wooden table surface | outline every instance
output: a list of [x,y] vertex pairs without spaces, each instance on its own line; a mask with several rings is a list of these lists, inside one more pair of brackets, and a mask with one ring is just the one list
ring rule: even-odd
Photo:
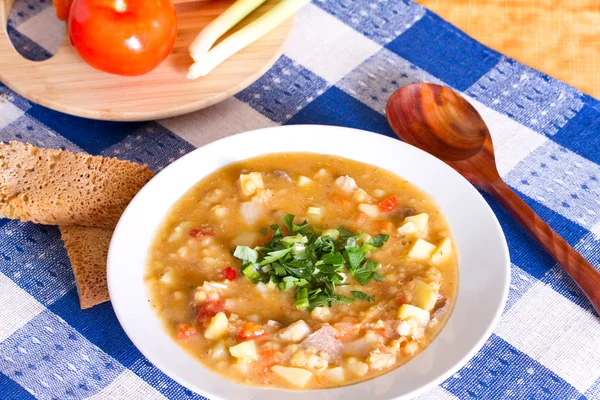
[[572,85],[584,92],[600,99],[600,0],[416,0],[482,43],[525,64]]

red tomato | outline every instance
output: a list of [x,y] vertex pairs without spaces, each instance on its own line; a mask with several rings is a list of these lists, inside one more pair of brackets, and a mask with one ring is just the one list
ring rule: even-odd
[[209,300],[204,303],[200,308],[197,316],[196,323],[202,323],[208,319],[211,318],[220,312],[224,312],[225,308],[223,300]]
[[201,227],[192,229],[188,232],[188,235],[195,238],[205,236],[214,236],[216,235],[216,231],[212,228],[206,225],[202,225]]
[[52,0],[53,4],[55,8],[56,16],[61,20],[65,21],[68,19],[70,7],[73,2],[73,0]]
[[196,328],[190,325],[186,324],[181,324],[178,326],[178,330],[177,335],[179,339],[186,339],[193,336],[197,334],[198,332]]
[[237,272],[234,268],[230,267],[228,267],[224,269],[223,274],[224,278],[228,280],[234,280],[237,276]]
[[240,332],[238,336],[243,339],[253,339],[258,338],[266,334],[266,332],[263,326],[259,324],[252,322],[246,322],[242,327]]
[[406,296],[402,295],[398,297],[395,300],[396,305],[400,306],[407,303],[407,299]]
[[378,206],[379,206],[380,211],[385,212],[389,212],[395,210],[398,206],[398,201],[397,196],[393,195],[381,201]]
[[375,331],[378,335],[383,337],[384,338],[389,338],[389,332],[385,329],[376,329]]
[[81,57],[90,65],[100,70],[120,75],[133,76],[144,74],[156,68],[171,52],[177,35],[177,23],[175,9],[171,0],[74,0],[69,14],[68,29],[71,42]]
[[283,355],[281,352],[274,350],[268,350],[262,351],[259,355],[259,360],[255,364],[257,369],[258,375],[263,375],[267,373],[273,365],[280,364],[283,360]]

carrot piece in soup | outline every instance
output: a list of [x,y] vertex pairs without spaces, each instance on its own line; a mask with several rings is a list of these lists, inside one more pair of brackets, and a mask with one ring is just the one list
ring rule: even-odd
[[265,329],[262,325],[252,322],[246,322],[242,327],[240,332],[238,336],[243,339],[255,339],[264,336],[266,333]]
[[334,332],[333,334],[335,338],[343,342],[347,342],[350,341],[358,335],[360,331],[360,327],[355,324],[351,324],[339,323],[334,326]]
[[194,327],[188,324],[180,324],[178,327],[177,336],[178,338],[183,340],[196,335],[199,331]]
[[283,360],[283,355],[280,351],[274,350],[267,350],[259,353],[259,360],[255,363],[257,367],[257,372],[259,375],[263,375],[269,372],[270,368],[274,365],[280,364]]
[[393,195],[381,201],[378,205],[380,211],[383,212],[389,212],[395,210],[398,206],[398,201],[397,196]]
[[200,226],[200,227],[192,229],[188,231],[188,235],[192,237],[196,238],[204,236],[214,236],[216,235],[216,231],[212,228],[206,225],[205,225]]
[[355,217],[355,222],[359,224],[363,224],[367,222],[368,221],[370,217],[366,214],[363,212],[358,212],[356,216]]
[[338,193],[334,193],[329,196],[332,201],[336,204],[344,207],[350,205],[350,201],[345,197],[342,195]]
[[393,224],[391,221],[385,220],[380,220],[378,221],[377,221],[375,229],[380,233],[386,234],[390,234],[392,232],[393,228]]

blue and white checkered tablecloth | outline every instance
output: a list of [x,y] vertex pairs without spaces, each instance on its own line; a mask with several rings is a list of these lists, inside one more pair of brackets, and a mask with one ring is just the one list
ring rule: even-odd
[[[431,12],[408,0],[316,0],[299,13],[295,30],[282,58],[260,79],[239,94],[215,106],[182,117],[145,123],[118,123],[91,121],[62,114],[29,102],[0,84],[0,139],[31,142],[35,145],[112,156],[147,164],[157,172],[182,155],[213,140],[242,131],[283,124],[326,124],[353,127],[393,136],[384,116],[385,102],[395,89],[415,81],[439,82],[461,91],[479,110],[491,128],[501,175],[541,216],[594,264],[600,267],[600,102],[565,84],[484,47]],[[202,399],[164,375],[141,355],[121,330],[109,302],[81,312],[69,263],[56,227],[0,219],[0,399]],[[508,241],[512,260],[512,279],[508,304],[497,329],[479,353],[464,368],[420,399],[600,399],[600,323],[587,301],[555,262],[488,196],[484,195],[500,220]],[[56,50],[65,28],[53,21],[51,0],[18,0],[11,14],[8,29],[18,49],[30,59],[44,59]]]

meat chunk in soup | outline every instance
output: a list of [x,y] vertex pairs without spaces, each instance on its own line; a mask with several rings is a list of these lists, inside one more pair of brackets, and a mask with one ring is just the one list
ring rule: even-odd
[[310,335],[300,343],[300,347],[305,348],[313,349],[318,352],[322,352],[328,355],[330,360],[335,360],[340,357],[344,350],[344,346],[342,342],[335,337],[335,331],[330,324],[326,324]]

